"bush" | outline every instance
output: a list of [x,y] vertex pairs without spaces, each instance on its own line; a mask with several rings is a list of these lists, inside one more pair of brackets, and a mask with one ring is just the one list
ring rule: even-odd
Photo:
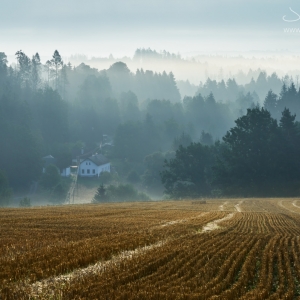
[[144,193],[140,192],[133,187],[132,185],[128,184],[121,184],[117,185],[110,185],[106,188],[102,185],[98,188],[97,192],[93,199],[93,203],[104,202],[111,201],[109,202],[126,201],[146,201],[151,200],[149,196]]

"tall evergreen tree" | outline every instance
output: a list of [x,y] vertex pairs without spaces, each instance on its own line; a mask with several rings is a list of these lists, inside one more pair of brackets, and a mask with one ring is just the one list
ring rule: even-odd
[[53,67],[54,67],[55,75],[55,89],[58,90],[59,88],[59,71],[62,67],[63,65],[63,61],[58,51],[56,49],[53,54],[51,62]]
[[40,65],[41,67],[40,57],[38,53],[37,53],[32,57],[31,64],[31,85],[33,90],[36,91],[36,90],[41,82],[40,73]]
[[108,197],[106,193],[106,189],[103,184],[99,184],[101,185],[99,186],[95,195],[93,199],[93,203],[96,203],[108,201]]
[[295,120],[296,115],[292,115],[289,109],[283,109],[282,116],[280,120],[280,152],[280,163],[281,161],[279,172],[282,178],[282,182],[285,182],[285,195],[297,195],[297,191],[300,191],[299,184],[300,186],[300,162],[299,158],[300,140],[300,133]]
[[277,95],[272,92],[270,89],[264,101],[264,108],[269,111],[272,115],[272,116],[276,118],[277,116]]
[[29,83],[31,72],[31,61],[29,57],[21,50],[16,52],[17,59],[19,68],[19,75],[20,79],[24,86],[25,86]]

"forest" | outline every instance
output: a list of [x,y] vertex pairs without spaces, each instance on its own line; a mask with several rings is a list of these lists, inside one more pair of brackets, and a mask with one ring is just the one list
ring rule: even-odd
[[[9,65],[5,53],[0,53],[0,205],[9,205],[10,201],[18,191],[28,191],[36,184],[60,198],[66,192],[56,173],[44,175],[42,157],[52,154],[56,159],[58,170],[72,165],[72,152],[83,149],[88,152],[96,149],[110,160],[113,170],[111,175],[119,185],[130,185],[154,198],[180,198],[205,196],[296,196],[300,194],[300,161],[298,155],[300,144],[300,89],[290,76],[279,78],[276,73],[268,75],[262,70],[258,77],[243,85],[238,84],[234,78],[219,81],[208,79],[196,87],[194,96],[185,96],[173,73],[159,72],[144,69],[130,70],[123,61],[113,63],[108,69],[98,70],[84,63],[74,66],[69,62],[65,63],[59,51],[55,50],[51,59],[43,63],[38,52],[31,59],[21,50],[16,52],[17,65]],[[180,58],[167,54],[164,55],[175,60]]]

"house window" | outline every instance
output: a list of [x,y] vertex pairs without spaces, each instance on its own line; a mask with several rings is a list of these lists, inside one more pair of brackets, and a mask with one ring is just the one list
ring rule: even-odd
[[87,161],[86,164],[87,165],[88,165]]
[[87,174],[90,174],[90,169],[87,169]]
[[82,174],[84,174],[84,171],[86,170],[82,169]]
[[95,169],[93,169],[93,174],[95,174]]

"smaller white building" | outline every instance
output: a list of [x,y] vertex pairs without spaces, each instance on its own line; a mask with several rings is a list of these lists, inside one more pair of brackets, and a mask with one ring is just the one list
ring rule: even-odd
[[69,177],[71,173],[70,171],[70,167],[66,167],[68,168],[61,169],[61,176],[64,177]]
[[82,177],[91,177],[100,176],[101,172],[110,172],[111,168],[110,164],[106,157],[101,154],[96,154],[84,160],[80,163],[78,175]]

